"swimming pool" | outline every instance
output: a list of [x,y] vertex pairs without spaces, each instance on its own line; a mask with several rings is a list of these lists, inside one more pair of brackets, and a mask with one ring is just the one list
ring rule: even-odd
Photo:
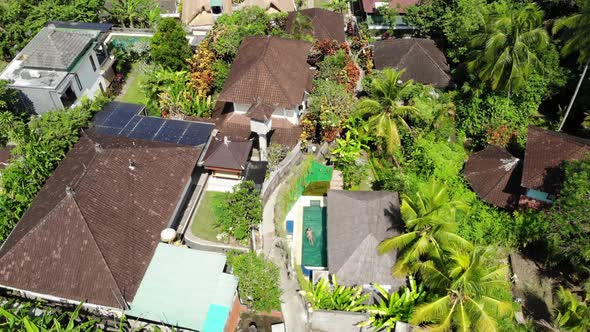
[[[302,265],[308,269],[324,269],[327,265],[327,240],[326,242],[327,232],[326,228],[327,220],[327,207],[320,207],[320,201],[311,201],[310,206],[304,207],[303,210],[303,218],[302,247]],[[308,227],[312,230],[314,244],[312,245],[305,234]]]

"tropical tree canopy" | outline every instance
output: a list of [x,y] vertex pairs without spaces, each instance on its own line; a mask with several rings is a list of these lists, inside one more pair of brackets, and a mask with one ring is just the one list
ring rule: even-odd
[[111,15],[110,20],[113,23],[118,24],[124,27],[137,28],[146,28],[156,24],[160,17],[160,6],[153,0],[111,0],[109,6],[104,9]]
[[509,93],[523,89],[530,75],[535,72],[540,72],[544,70],[543,65],[539,58],[538,53],[548,47],[550,42],[549,35],[542,25],[544,13],[536,4],[530,3],[524,5],[507,2],[498,2],[493,5],[491,11],[485,15],[485,24],[480,32],[474,35],[470,42],[473,49],[469,57],[468,68],[471,73],[490,86],[492,90],[504,90]]
[[406,233],[385,240],[379,245],[378,250],[381,254],[393,250],[400,250],[397,260],[392,270],[393,276],[403,276],[417,271],[420,267],[421,262],[426,258],[442,259],[445,250],[458,247],[468,249],[472,246],[470,242],[457,235],[457,225],[455,218],[457,210],[465,210],[469,207],[462,201],[450,200],[446,186],[432,180],[423,190],[417,193],[415,197],[403,196],[401,210],[402,218],[405,224]]
[[383,140],[387,153],[392,154],[401,146],[400,132],[400,126],[409,131],[411,130],[407,120],[412,119],[417,113],[417,108],[413,106],[405,104],[405,100],[409,97],[413,88],[413,80],[402,82],[401,77],[405,70],[399,71],[388,68],[379,73],[376,73],[369,83],[367,89],[370,97],[361,99],[357,106],[357,111],[362,118],[368,119],[368,127],[372,131],[373,135]]
[[556,21],[553,29],[553,33],[565,32],[563,37],[566,41],[561,50],[562,55],[568,55],[579,51],[579,56],[578,60],[580,64],[587,63],[590,59],[590,0],[579,0],[577,3],[579,8],[579,12],[571,16],[562,18]]
[[475,248],[471,250],[451,250],[446,259],[435,259],[428,261],[421,265],[419,275],[428,289],[438,292],[439,296],[433,297],[431,301],[417,307],[412,316],[411,323],[416,324],[424,324],[434,331],[498,331],[498,321],[504,317],[512,317],[513,311],[508,280],[508,266],[500,264],[495,251],[490,248]]

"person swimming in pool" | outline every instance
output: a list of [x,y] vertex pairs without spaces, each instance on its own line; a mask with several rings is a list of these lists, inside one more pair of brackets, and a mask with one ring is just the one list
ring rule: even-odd
[[311,229],[312,228],[307,228],[306,231],[306,236],[311,246],[312,245],[313,247],[314,243],[314,240],[313,233]]

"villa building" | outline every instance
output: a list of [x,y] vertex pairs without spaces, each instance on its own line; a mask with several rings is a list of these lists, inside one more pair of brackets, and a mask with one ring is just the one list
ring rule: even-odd
[[84,96],[92,99],[98,92],[105,92],[114,76],[112,66],[114,62],[114,57],[110,55],[106,45],[105,40],[112,26],[108,24],[60,22],[49,22],[41,30],[16,56],[13,60],[0,75],[0,79],[8,81],[8,87],[20,91],[20,98],[24,108],[39,114],[52,110],[64,109],[74,105]]

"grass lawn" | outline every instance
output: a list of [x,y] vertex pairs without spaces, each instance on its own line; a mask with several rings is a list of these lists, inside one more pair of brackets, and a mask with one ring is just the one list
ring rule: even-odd
[[143,90],[142,89],[142,85],[146,78],[146,74],[142,70],[142,63],[134,63],[132,66],[131,71],[128,73],[126,81],[122,91],[124,92],[120,96],[115,99],[118,101],[132,103],[146,104],[148,100]]
[[371,167],[367,167],[366,175],[361,181],[361,182],[358,187],[358,190],[363,191],[372,191],[372,184],[375,179],[375,176],[373,172],[373,168]]
[[3,60],[0,59],[0,71],[1,71],[9,64]]
[[216,217],[213,208],[216,204],[224,199],[227,195],[227,193],[220,192],[206,191],[203,196],[197,211],[196,212],[192,226],[192,233],[202,239],[210,241],[219,242],[215,236],[220,233],[216,226]]

